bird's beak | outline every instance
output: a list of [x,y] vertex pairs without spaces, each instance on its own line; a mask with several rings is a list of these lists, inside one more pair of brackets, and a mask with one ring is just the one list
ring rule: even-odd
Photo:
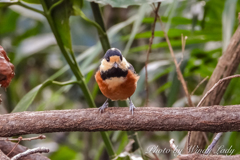
[[115,62],[113,65],[113,67],[118,68],[120,66]]

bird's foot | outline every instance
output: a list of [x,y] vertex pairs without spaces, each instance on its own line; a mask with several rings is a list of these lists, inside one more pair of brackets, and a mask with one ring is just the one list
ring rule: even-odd
[[104,108],[105,110],[108,106],[108,102],[105,102],[100,108],[99,106],[99,110],[102,114],[104,112]]
[[129,107],[129,111],[132,112],[132,116],[135,108],[136,108],[132,102],[130,100]]

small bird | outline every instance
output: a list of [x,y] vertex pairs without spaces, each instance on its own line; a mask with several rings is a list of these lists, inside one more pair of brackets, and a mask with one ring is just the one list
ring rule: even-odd
[[95,75],[95,78],[98,84],[101,91],[107,98],[107,99],[104,103],[99,109],[100,113],[101,112],[105,111],[103,110],[108,107],[108,100],[110,99],[113,101],[121,100],[125,100],[129,97],[129,107],[130,107],[129,111],[133,113],[134,109],[136,108],[133,103],[130,97],[132,96],[136,89],[139,77],[136,73],[132,65],[129,63],[127,61],[122,55],[120,50],[116,48],[112,48],[108,50],[107,50],[101,62],[101,64],[98,70]]

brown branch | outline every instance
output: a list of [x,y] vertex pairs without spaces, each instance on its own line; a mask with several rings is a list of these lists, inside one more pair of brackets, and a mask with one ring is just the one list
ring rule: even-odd
[[0,150],[0,160],[9,160],[11,159],[7,156]]
[[[0,141],[0,151],[1,149],[4,154],[5,154],[9,153],[13,147],[14,147],[16,143],[11,142],[7,141]],[[40,154],[36,153],[36,154],[29,155],[25,157],[22,157],[21,160],[50,160],[50,159]],[[29,149],[19,144],[13,151],[9,156],[10,157],[12,157]]]
[[154,37],[155,27],[157,19],[158,11],[160,7],[161,2],[159,2],[156,9],[154,10],[154,14],[155,16],[154,21],[152,26],[152,30],[151,32],[152,34],[150,39],[149,40],[149,44],[147,52],[147,56],[145,64],[145,76],[146,78],[145,77],[146,92],[146,108],[148,105],[149,96],[148,83],[148,74],[147,67],[149,59],[149,54],[151,53],[152,45]]
[[201,105],[210,93],[214,91],[215,87],[216,88],[225,81],[227,80],[231,80],[229,79],[240,77],[240,75],[232,75],[234,76],[229,76],[219,80],[218,82],[214,84],[214,86],[208,91],[207,92],[204,96],[200,101],[196,107],[202,106]]
[[23,137],[19,137],[18,140],[18,141],[12,149],[7,155],[8,157],[18,145],[20,142],[22,138]]
[[221,132],[219,133],[217,133],[217,134],[214,138],[211,144],[209,145],[204,154],[207,155],[210,153],[215,146],[222,135],[224,133]]
[[[226,50],[223,54],[219,60],[217,65],[206,87],[204,91],[204,94],[216,83],[221,79],[225,77],[233,75],[237,69],[239,65],[240,61],[240,26],[238,26],[238,27],[230,41],[230,42]],[[201,105],[203,106],[207,106],[218,105],[220,102],[225,92],[230,81],[231,80],[228,80],[223,83],[211,93],[211,96],[208,96],[205,100],[205,102]],[[194,132],[192,133],[191,142],[191,146],[196,146],[197,144],[199,148],[205,148],[206,143],[205,142],[203,135],[201,132]],[[238,18],[240,23],[240,12]],[[185,146],[185,152],[187,149],[186,148]]]
[[192,92],[191,95],[193,95],[197,89],[198,89],[200,85],[206,81],[209,77],[210,76],[208,76],[204,78],[195,88]]
[[174,159],[175,160],[235,160],[240,159],[240,155],[229,156],[223,155],[210,155],[194,154],[188,154],[186,155],[181,155]]
[[18,160],[19,158],[27,156],[32,154],[39,153],[48,153],[49,151],[49,149],[44,147],[37,147],[39,148],[29,149],[26,151],[22,153],[20,153],[11,158],[11,160]]
[[115,107],[107,108],[103,114],[99,113],[98,109],[92,108],[88,109],[68,110],[58,110],[35,112],[26,112],[6,114],[0,115],[0,137],[8,137],[29,134],[36,134],[54,132],[84,131],[107,131],[111,130],[144,131],[202,131],[217,132],[240,131],[240,105],[234,105],[232,106],[225,106],[203,107],[196,108],[196,107],[167,108],[153,107],[137,107],[133,116],[132,116],[127,107]]
[[[196,107],[202,106],[201,105],[210,93],[214,91],[214,89],[215,89],[221,84],[225,81],[227,80],[231,80],[229,79],[240,77],[240,75],[235,75],[227,77],[226,77],[222,79],[221,79],[216,83],[215,83],[213,87],[208,91],[207,92],[199,102],[197,106]],[[187,147],[188,145],[187,149],[189,149],[190,145],[191,130],[188,134],[188,139],[187,143],[188,141]],[[207,143],[208,141],[207,137],[205,133],[202,133],[204,138]],[[210,147],[209,150],[211,151],[213,147],[214,147],[216,143],[212,143],[214,144],[208,147]],[[208,151],[207,153],[209,153]]]

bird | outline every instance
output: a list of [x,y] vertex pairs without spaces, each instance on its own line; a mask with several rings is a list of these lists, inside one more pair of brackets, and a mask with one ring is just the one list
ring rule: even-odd
[[129,99],[129,111],[133,113],[134,109],[136,108],[133,103],[130,97],[132,96],[135,91],[137,86],[137,82],[139,79],[139,77],[134,68],[123,56],[120,50],[116,48],[111,48],[109,49],[108,49],[104,56],[98,69],[98,70],[95,75],[95,79],[102,93],[107,99],[99,109],[101,113],[108,107],[108,100],[116,101],[121,100],[125,100]]

